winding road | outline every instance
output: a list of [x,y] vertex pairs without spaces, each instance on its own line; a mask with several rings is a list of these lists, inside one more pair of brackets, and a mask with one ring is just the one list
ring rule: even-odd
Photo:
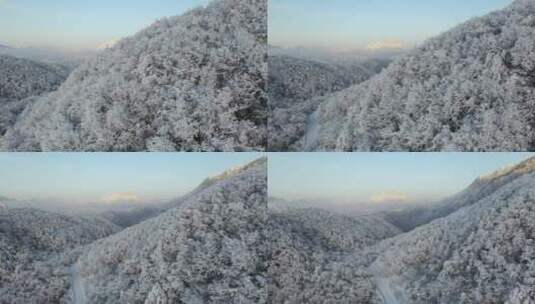
[[392,288],[391,282],[381,275],[381,271],[375,262],[371,266],[369,270],[373,273],[377,287],[378,294],[380,295],[382,300],[384,304],[403,304],[406,303],[397,296],[398,290]]
[[84,287],[81,281],[79,272],[79,268],[78,264],[73,264],[70,268],[70,280],[73,303],[74,304],[84,304],[86,303],[85,292]]
[[320,127],[318,121],[318,112],[316,111],[310,115],[309,116],[307,120],[307,129],[305,135],[305,150],[312,150],[319,140],[320,131]]

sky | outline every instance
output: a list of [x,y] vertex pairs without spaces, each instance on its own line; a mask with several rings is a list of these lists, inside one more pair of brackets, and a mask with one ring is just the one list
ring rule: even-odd
[[514,0],[444,0],[440,1],[420,0],[268,0],[269,5],[268,12],[269,43],[276,46],[287,47],[312,47],[325,48],[346,51],[354,49],[375,49],[383,47],[402,47],[413,46],[475,16],[481,16],[487,13],[505,7]]
[[247,163],[261,156],[261,153],[0,153],[0,196],[16,199],[35,199],[46,200],[55,199],[77,203],[113,202],[123,200],[141,201],[146,200],[164,200],[178,197],[192,190],[206,178],[221,173],[230,168]]
[[13,46],[36,47],[49,47],[72,50],[79,50],[94,49],[107,43],[133,34],[154,22],[161,17],[179,15],[195,7],[208,4],[211,0],[69,0],[0,0],[0,44],[7,44]]
[[383,203],[395,201],[401,202],[420,203],[432,202],[459,192],[468,186],[479,176],[491,173],[508,165],[515,164],[535,154],[531,153],[278,153],[269,155],[269,179],[268,183],[270,196],[286,199],[308,199],[312,200],[323,199],[354,203]]

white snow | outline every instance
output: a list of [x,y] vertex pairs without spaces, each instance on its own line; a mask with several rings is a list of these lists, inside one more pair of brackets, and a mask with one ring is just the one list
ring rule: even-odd
[[374,275],[374,279],[377,286],[377,291],[384,304],[404,304],[405,302],[400,295],[402,292],[400,287],[396,286],[382,275],[381,266],[379,266],[377,261],[371,265],[369,271]]
[[73,301],[74,304],[82,304],[86,303],[85,292],[84,287],[81,280],[79,272],[79,268],[78,264],[73,264],[70,269],[70,279],[71,289]]
[[317,143],[319,139],[320,130],[320,126],[318,122],[318,112],[316,111],[309,116],[307,120],[307,128],[305,136],[305,150],[312,150]]

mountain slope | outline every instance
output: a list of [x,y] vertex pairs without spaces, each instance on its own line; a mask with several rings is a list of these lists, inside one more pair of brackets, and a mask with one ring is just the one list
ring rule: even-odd
[[293,209],[280,212],[275,210],[270,213],[269,226],[269,237],[271,249],[269,260],[269,289],[270,300],[275,303],[379,303],[371,274],[367,271],[368,259],[366,250],[383,239],[392,237],[401,232],[397,228],[380,218],[372,216],[349,217],[317,209]]
[[267,45],[266,0],[216,0],[203,9],[195,9],[181,16],[162,19],[132,37],[124,39],[94,59],[78,67],[56,92],[35,102],[22,116],[14,127],[9,130],[4,141],[4,149],[11,150],[150,151],[227,151],[264,150],[266,145],[267,99],[265,88],[267,69],[266,59]]
[[0,54],[0,139],[9,127],[15,123],[17,117],[31,101],[26,99],[33,96],[56,90],[62,82],[64,82],[70,72],[69,68],[58,65],[48,64],[22,59]]
[[123,228],[129,227],[140,223],[145,220],[155,217],[172,208],[179,207],[206,189],[215,184],[235,176],[255,167],[263,166],[267,166],[267,159],[265,156],[245,165],[229,169],[220,174],[214,176],[208,177],[190,192],[178,198],[172,200],[163,204],[157,204],[135,208],[129,210],[119,211],[107,211],[99,214],[101,217]]
[[474,151],[520,151],[534,149],[535,105],[535,57],[533,52],[535,31],[535,2],[528,0],[517,0],[511,6],[481,18],[475,18],[425,43],[410,53],[397,60],[381,73],[367,82],[352,87],[330,96],[319,109],[320,137],[313,150],[403,151],[432,151],[451,150]]
[[485,176],[482,176],[476,180],[466,189],[458,194],[432,205],[424,207],[416,207],[394,212],[385,212],[385,218],[391,223],[405,231],[411,230],[417,227],[428,223],[435,219],[444,217],[464,207],[469,206],[490,195],[505,185],[521,176],[535,172],[535,156],[516,165],[508,167]]
[[232,176],[218,181],[185,200],[178,207],[172,208],[158,216],[142,222],[110,237],[95,241],[79,259],[77,263],[88,301],[102,303],[263,303],[268,300],[265,285],[267,245],[264,231],[267,219],[267,175],[265,163],[260,163]]
[[94,218],[85,218],[66,216],[28,208],[21,209],[2,208],[0,218],[0,303],[4,304],[27,303],[59,303],[65,296],[65,291],[68,286],[67,267],[72,256],[70,251],[80,246],[91,243],[95,240],[117,232],[119,228],[105,221]]
[[307,116],[316,110],[321,100],[317,98],[332,92],[338,91],[368,79],[386,66],[390,61],[372,59],[342,64],[319,62],[281,55],[269,56],[268,92],[269,98],[269,150],[274,151],[288,150],[303,134],[306,127]]
[[404,291],[405,297],[410,303],[532,303],[535,299],[534,279],[535,275],[535,182],[535,172],[518,175],[510,182],[496,185],[497,189],[476,202],[449,215],[417,228],[411,232],[386,241],[381,244],[383,251],[374,264],[375,271],[381,274],[383,278]]
[[38,95],[44,92],[49,92],[57,89],[62,82],[66,79],[69,73],[69,69],[59,65],[54,65],[36,62],[31,60],[21,59],[5,55],[0,55],[0,100],[20,100],[32,96]]

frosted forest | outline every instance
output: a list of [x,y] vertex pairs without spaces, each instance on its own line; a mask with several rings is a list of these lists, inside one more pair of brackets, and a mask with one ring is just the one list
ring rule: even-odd
[[267,41],[266,0],[216,0],[204,7],[196,8],[180,16],[163,18],[132,36],[125,38],[86,60],[51,64],[37,61],[35,56],[24,60],[12,56],[15,50],[0,54],[0,81],[0,149],[9,151],[264,151],[267,144],[267,95],[266,91],[267,65]]
[[170,201],[121,212],[104,212],[88,216],[52,212],[30,207],[15,207],[8,198],[1,198],[0,217],[0,303],[286,303],[490,303],[527,304],[535,302],[535,191],[535,157],[478,178],[464,190],[434,203],[361,214],[311,207],[302,203],[267,197],[267,158],[263,158],[206,179],[188,194]]
[[0,304],[30,303],[262,303],[267,303],[267,261],[269,254],[267,239],[267,158],[262,158],[248,164],[205,179],[200,185],[184,196],[146,208],[120,212],[105,212],[91,216],[69,215],[33,208],[19,208],[7,198],[1,197],[0,213]]
[[535,0],[516,0],[507,7],[484,16],[471,19],[417,46],[405,54],[391,58],[392,62],[385,68],[366,68],[370,64],[364,60],[355,62],[362,67],[351,70],[350,64],[325,66],[319,59],[303,61],[302,53],[283,58],[278,51],[270,56],[269,81],[270,111],[269,136],[269,149],[279,151],[532,151],[535,147],[534,134],[534,86]]

